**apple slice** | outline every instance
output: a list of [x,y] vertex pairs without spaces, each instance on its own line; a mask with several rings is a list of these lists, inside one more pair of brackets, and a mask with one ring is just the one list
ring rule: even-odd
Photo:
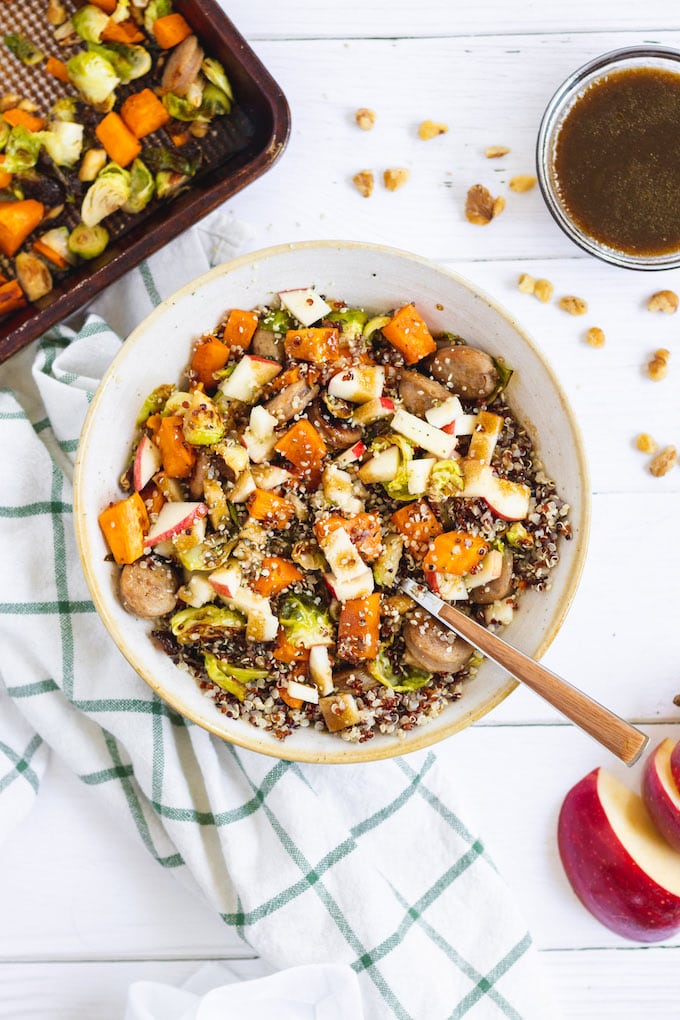
[[670,847],[656,830],[640,797],[599,767],[587,775],[569,791],[562,805],[558,826],[558,844],[563,866],[575,892],[589,911],[605,925],[618,934],[637,941],[654,942],[669,938],[680,930],[680,855]]
[[671,846],[680,852],[680,791],[674,779],[671,769],[671,756],[675,746],[673,741],[668,738],[661,742],[654,752],[648,757],[643,771],[642,788],[643,799],[651,817],[659,831]]
[[489,465],[495,448],[503,427],[503,417],[486,411],[480,411],[476,417],[474,429],[472,433],[467,456],[469,460],[475,460],[483,464]]
[[133,464],[133,484],[136,491],[142,490],[160,469],[162,463],[159,449],[146,432],[142,437],[137,447]]
[[465,484],[462,495],[469,498],[483,498],[496,516],[506,520],[522,520],[528,517],[531,493],[528,486],[499,478],[488,465],[478,460],[465,459],[462,463]]
[[166,502],[162,507],[155,522],[151,527],[145,539],[144,545],[150,548],[162,542],[169,540],[191,529],[197,520],[205,516],[209,512],[206,504],[202,502],[182,502]]
[[282,367],[279,362],[253,355],[246,354],[240,360],[231,374],[220,384],[219,389],[225,397],[251,404],[255,403],[265,386],[282,371]]
[[352,420],[354,424],[364,426],[394,414],[395,408],[394,402],[390,398],[382,397],[378,397],[364,403],[359,406],[352,416]]
[[328,647],[323,645],[315,645],[310,648],[309,657],[309,671],[311,679],[313,680],[322,696],[330,694],[334,688],[332,672],[332,665],[329,652]]
[[209,574],[208,579],[214,590],[221,596],[227,599],[233,599],[240,587],[242,577],[241,566],[237,563],[233,563],[228,566],[218,568]]
[[251,474],[254,481],[254,485],[258,488],[268,491],[284,485],[293,478],[291,472],[279,466],[270,464],[253,464]]
[[492,548],[484,557],[479,565],[479,569],[472,573],[466,574],[464,578],[466,586],[469,589],[488,584],[500,577],[503,567],[503,554],[498,549]]
[[463,601],[468,599],[468,589],[462,577],[458,575],[449,574],[433,571],[424,571],[425,578],[432,591],[443,599],[450,601]]
[[361,459],[367,448],[363,441],[361,439],[334,459],[333,463],[339,468],[343,469]]
[[464,414],[459,398],[455,396],[451,396],[440,404],[434,406],[429,408],[425,411],[425,417],[429,424],[437,428],[444,429],[454,424],[456,420]]
[[476,415],[468,414],[463,414],[456,419],[451,427],[447,426],[443,431],[451,431],[455,436],[471,435],[474,433],[477,417]]
[[338,527],[329,532],[320,543],[322,549],[335,578],[343,582],[348,582],[365,573],[368,569],[366,564],[352,542],[346,530],[342,527]]
[[344,602],[351,599],[363,597],[372,593],[374,588],[374,581],[373,572],[368,568],[364,573],[360,574],[350,581],[345,580],[341,580],[331,573],[326,573],[323,575],[327,585],[333,596],[340,601]]
[[324,300],[311,288],[300,288],[279,292],[278,296],[282,305],[304,326],[308,327],[320,319],[327,316],[332,310],[331,306]]
[[230,502],[236,504],[245,503],[250,496],[254,493],[257,487],[252,474],[247,468],[239,474],[228,496]]
[[424,494],[426,490],[429,477],[433,467],[437,462],[435,458],[418,458],[408,462],[406,466],[407,487],[410,494],[416,496]]
[[301,683],[290,679],[287,683],[287,691],[290,697],[314,704],[318,704],[319,698],[319,691],[317,687]]
[[401,462],[401,453],[398,447],[391,446],[375,455],[358,469],[358,475],[361,481],[366,484],[392,481],[397,475]]
[[395,412],[392,422],[392,429],[402,435],[421,448],[441,459],[449,459],[455,450],[456,442],[455,438],[409,412],[400,408]]
[[680,789],[680,741],[678,741],[673,749],[671,753],[670,762],[671,773],[673,777],[676,786]]
[[336,464],[330,464],[324,470],[322,476],[322,486],[325,499],[330,503],[335,505],[348,514],[355,515],[362,512],[364,507],[363,501],[354,494],[354,485],[352,477],[348,472],[338,468]]
[[360,366],[353,368],[348,368],[332,376],[328,384],[327,389],[330,395],[350,402],[362,404],[368,401],[381,397],[385,380],[385,369],[381,366]]

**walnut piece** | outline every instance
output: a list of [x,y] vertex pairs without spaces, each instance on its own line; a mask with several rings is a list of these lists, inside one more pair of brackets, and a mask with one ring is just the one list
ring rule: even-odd
[[502,146],[488,146],[484,153],[488,159],[499,158],[507,154],[511,151],[508,147]]
[[649,300],[647,307],[649,311],[656,311],[668,314],[673,314],[677,311],[679,302],[678,296],[674,291],[668,290],[662,290],[652,295]]
[[376,120],[376,115],[375,111],[369,108],[359,108],[355,114],[355,120],[357,124],[362,130],[367,131],[372,129]]
[[467,194],[465,212],[467,220],[471,223],[477,225],[487,225],[495,216],[500,214],[505,206],[505,200],[500,196],[494,199],[488,189],[482,185],[476,184],[469,189]]
[[667,364],[671,353],[666,349],[659,349],[654,352],[653,358],[648,362],[647,370],[649,378],[655,381],[659,381],[665,377],[667,373]]
[[512,191],[519,193],[525,193],[532,189],[537,184],[537,179],[534,175],[522,174],[514,177],[509,181],[509,186]]
[[541,302],[546,303],[551,300],[554,290],[554,285],[549,280],[541,278],[541,279],[536,280],[533,292],[534,296]]
[[352,179],[354,185],[363,197],[368,198],[372,194],[374,187],[374,175],[372,171],[368,170],[364,170],[355,174]]
[[383,176],[384,186],[390,191],[394,191],[406,184],[409,178],[410,174],[409,170],[405,168],[389,168],[384,171]]
[[636,439],[636,447],[640,452],[652,454],[658,450],[658,445],[651,435],[646,433],[640,433]]
[[586,313],[588,307],[586,301],[578,297],[571,295],[561,297],[558,303],[560,308],[569,314],[574,315],[581,315]]
[[675,464],[677,460],[677,450],[675,446],[669,445],[662,450],[654,457],[649,466],[650,473],[656,477],[665,475]]
[[521,273],[518,279],[518,288],[521,293],[528,294],[533,294],[535,289],[536,281],[534,277],[526,273]]
[[605,344],[605,335],[602,329],[598,327],[590,327],[586,334],[586,342],[591,346],[595,348],[602,348]]
[[49,24],[56,27],[62,25],[67,19],[67,13],[64,4],[59,0],[49,0],[46,12],[46,18]]
[[419,138],[423,140],[429,140],[440,135],[448,132],[448,125],[430,120],[425,120],[419,125],[418,132]]

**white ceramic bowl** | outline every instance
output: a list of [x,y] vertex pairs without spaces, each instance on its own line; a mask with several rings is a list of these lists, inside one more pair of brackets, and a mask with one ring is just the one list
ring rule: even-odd
[[145,396],[157,385],[178,380],[188,361],[193,340],[214,327],[226,309],[267,303],[278,290],[312,285],[322,292],[378,313],[413,300],[433,330],[459,333],[470,343],[504,359],[515,371],[507,391],[508,401],[535,441],[548,473],[556,480],[560,495],[570,503],[574,540],[562,543],[561,557],[548,592],[527,591],[506,638],[537,659],[543,654],[560,627],[576,588],[586,553],[589,512],[589,482],[579,430],[557,379],[536,347],[513,318],[470,283],[424,259],[393,249],[347,241],[295,243],[249,254],[210,271],[166,300],[134,330],[109,368],[91,404],[80,441],[75,472],[75,525],[81,560],[93,600],[115,643],[139,675],[175,710],[223,739],[266,754],[293,760],[340,763],[373,760],[413,751],[443,739],[485,715],[512,691],[517,684],[492,662],[485,662],[460,699],[433,720],[402,737],[380,735],[363,744],[351,744],[335,736],[302,728],[282,742],[246,722],[225,717],[186,673],[179,670],[149,639],[150,624],[126,614],[117,598],[117,570],[106,558],[107,550],[97,522],[99,511],[117,495],[117,480],[127,464],[135,417]]

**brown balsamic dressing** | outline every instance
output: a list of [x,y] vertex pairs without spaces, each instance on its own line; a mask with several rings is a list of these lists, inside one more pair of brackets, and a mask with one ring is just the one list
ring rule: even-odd
[[625,253],[642,256],[662,255],[680,249],[680,74],[654,68],[637,68],[613,72],[590,85],[568,113],[559,132],[553,166],[557,188],[567,212],[580,230],[597,241]]

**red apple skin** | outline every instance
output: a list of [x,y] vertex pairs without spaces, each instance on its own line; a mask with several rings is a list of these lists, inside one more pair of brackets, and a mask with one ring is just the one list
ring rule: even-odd
[[602,923],[616,933],[631,940],[648,943],[662,941],[675,935],[680,927],[680,899],[661,887],[641,869],[613,832],[597,792],[598,768],[587,775],[569,791],[563,803],[558,822],[558,846],[563,866],[574,891],[586,908]]
[[675,804],[669,798],[665,787],[660,778],[657,766],[657,755],[665,742],[662,742],[646,760],[642,778],[642,794],[645,805],[657,829],[670,845],[680,852],[680,812]]
[[676,785],[680,790],[680,739],[675,745],[671,753],[670,766],[672,775]]

